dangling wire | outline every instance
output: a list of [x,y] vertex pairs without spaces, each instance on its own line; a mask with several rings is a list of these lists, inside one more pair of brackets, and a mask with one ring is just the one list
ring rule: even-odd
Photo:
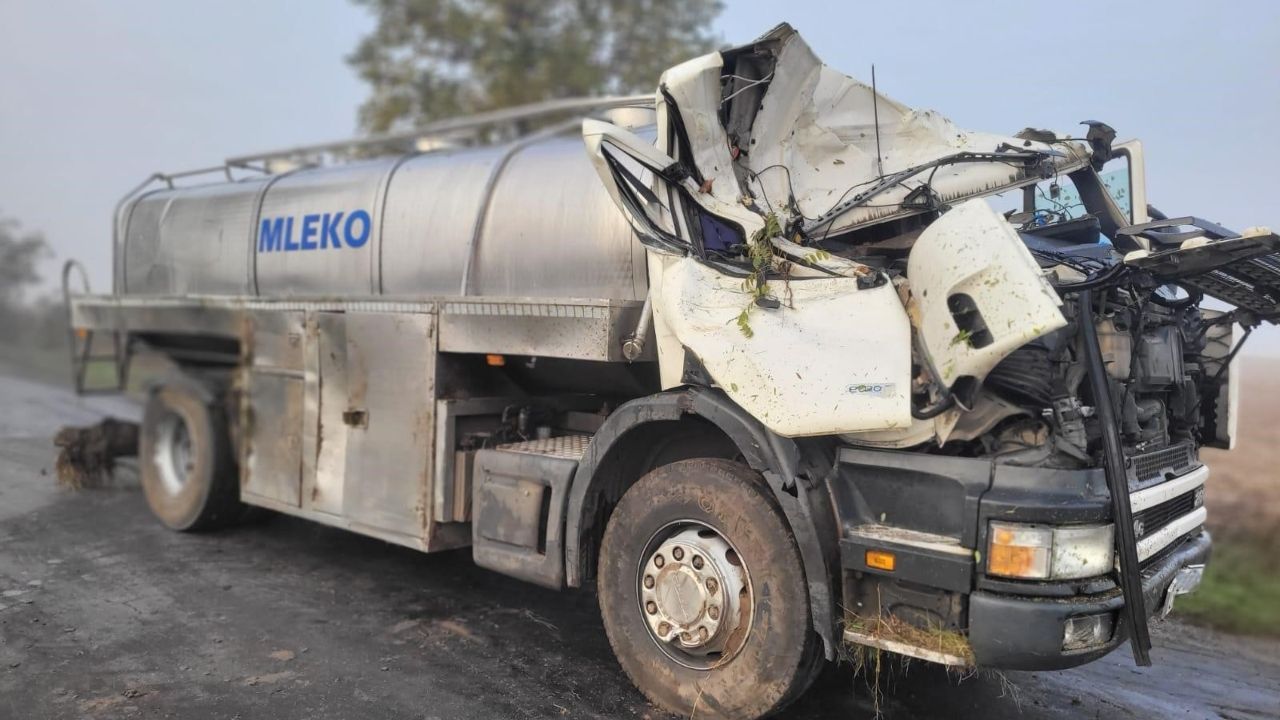
[[[771,71],[766,77],[753,81],[732,93],[721,101],[721,105],[726,103],[738,95],[747,90],[762,84],[769,82],[772,78],[774,73]],[[747,78],[735,75],[731,75],[730,77],[741,80],[747,80]]]

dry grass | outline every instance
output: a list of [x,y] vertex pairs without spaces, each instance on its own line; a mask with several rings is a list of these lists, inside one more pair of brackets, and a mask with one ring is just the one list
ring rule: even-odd
[[[847,618],[844,624],[848,629],[883,640],[900,643],[962,658],[966,663],[965,667],[946,666],[957,680],[963,680],[975,673],[975,662],[972,650],[966,636],[962,633],[937,627],[920,628],[894,617],[863,617],[854,615]],[[884,688],[888,679],[896,675],[905,675],[913,658],[888,652],[872,646],[841,643],[840,660],[851,664],[855,676],[862,675],[871,695],[875,719],[881,717]]]
[[872,618],[854,616],[846,623],[849,629],[880,639],[929,650],[963,659],[967,666],[974,666],[974,657],[969,641],[963,633],[939,627],[920,628],[895,617],[882,615]]

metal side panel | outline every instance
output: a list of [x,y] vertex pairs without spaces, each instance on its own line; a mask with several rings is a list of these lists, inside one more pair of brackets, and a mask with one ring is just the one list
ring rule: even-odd
[[304,313],[300,311],[270,311],[261,310],[250,312],[242,328],[250,333],[248,338],[241,338],[250,353],[252,367],[267,370],[287,370],[299,372],[304,370],[303,350],[304,328]]
[[345,320],[346,405],[342,408],[333,407],[334,396],[321,391],[321,417],[324,424],[338,412],[346,434],[346,454],[342,496],[343,515],[356,527],[362,526],[422,538],[429,546],[432,490],[431,456],[433,439],[435,348],[434,315],[422,313],[346,313]]
[[314,373],[316,380],[311,392],[317,416],[314,469],[312,474],[304,479],[307,503],[312,510],[337,515],[343,514],[346,469],[348,428],[343,417],[348,407],[346,348],[346,313],[316,312],[308,314],[308,355],[310,363],[309,374]]
[[[439,313],[439,350],[443,352],[508,354],[598,361],[625,362],[621,345],[635,332],[642,313],[643,302],[607,299],[469,298],[363,298],[359,299],[315,298],[262,298],[201,296],[171,297],[126,297],[99,295],[74,295],[70,297],[71,327],[80,329],[240,336],[245,313],[315,312],[409,314]],[[638,361],[654,361],[657,355],[649,343]]]
[[299,507],[301,488],[304,380],[298,375],[251,369],[248,373],[246,400],[248,404],[247,422],[248,428],[241,482],[243,495],[261,497],[292,507]]
[[474,464],[472,540],[474,561],[480,566],[554,589],[564,587],[564,518],[568,488],[578,464],[578,459],[541,454],[503,450],[482,450],[476,453]]
[[237,336],[242,328],[240,308],[232,305],[196,300],[159,301],[142,297],[123,298],[103,295],[74,295],[69,298],[71,327],[84,329],[144,332],[159,332]]
[[[531,299],[507,300],[458,300],[442,300],[440,319],[440,350],[444,352],[509,354],[603,361],[623,361],[622,343],[635,331],[643,303],[614,301],[539,301]],[[650,347],[639,360],[653,360],[657,356]]]

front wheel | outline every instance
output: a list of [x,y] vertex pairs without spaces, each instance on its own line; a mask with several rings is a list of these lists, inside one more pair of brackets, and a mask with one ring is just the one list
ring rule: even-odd
[[808,688],[820,657],[816,636],[811,627],[807,592],[798,549],[783,515],[759,475],[740,464],[719,459],[695,459],[673,463],[650,472],[626,492],[609,520],[601,549],[597,587],[603,620],[613,650],[632,681],[652,702],[678,715],[712,718],[759,718],[779,710]]

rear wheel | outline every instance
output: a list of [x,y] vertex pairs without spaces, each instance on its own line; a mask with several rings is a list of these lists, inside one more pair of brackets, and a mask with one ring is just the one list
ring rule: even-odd
[[224,412],[216,402],[207,402],[208,391],[191,379],[179,378],[162,386],[151,395],[145,410],[139,438],[139,467],[144,493],[152,511],[166,526],[178,531],[193,531],[217,528],[244,518],[244,507],[238,500],[238,479]]
[[758,718],[777,711],[801,694],[812,681],[819,654],[817,639],[811,628],[808,599],[798,549],[783,516],[760,477],[740,464],[716,458],[679,461],[650,472],[627,491],[611,516],[601,549],[598,589],[604,625],[618,660],[639,689],[654,703],[676,714],[699,717]]

